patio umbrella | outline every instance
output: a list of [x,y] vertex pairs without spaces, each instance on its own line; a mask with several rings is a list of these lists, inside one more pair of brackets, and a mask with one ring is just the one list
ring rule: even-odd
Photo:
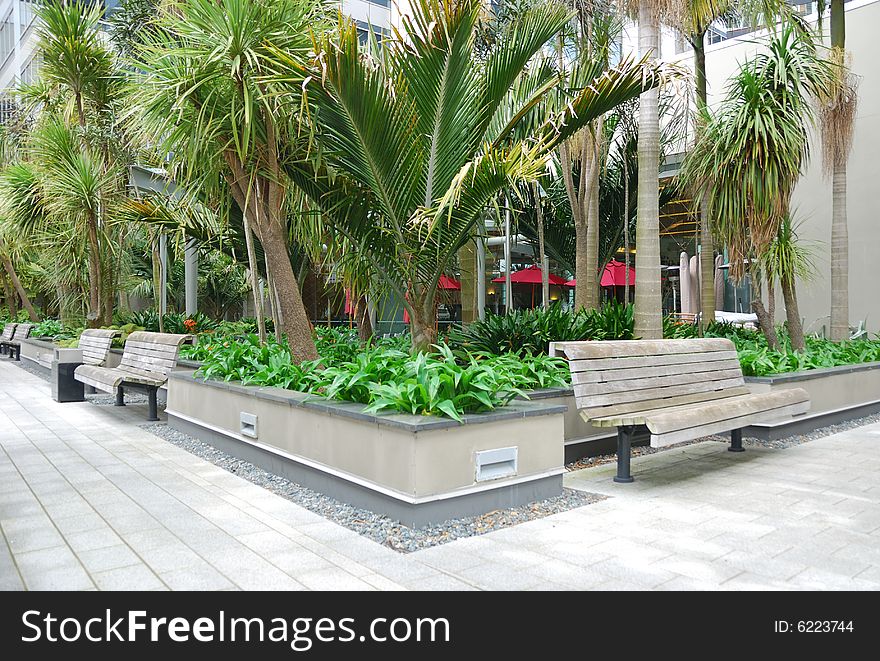
[[[535,293],[534,286],[542,284],[542,275],[540,267],[535,265],[512,273],[510,277],[511,283],[516,284],[527,284],[532,285],[532,307],[534,307],[534,301]],[[548,279],[550,285],[562,286],[566,285],[566,281],[560,276],[550,273]],[[504,276],[493,279],[492,282],[500,283],[505,281]]]
[[685,314],[690,312],[690,294],[691,290],[689,272],[689,258],[686,252],[680,253],[679,276],[680,298],[681,313]]
[[[612,259],[605,267],[601,277],[600,286],[605,287],[618,286],[622,287],[626,285],[626,264]],[[629,272],[629,285],[635,284],[636,278],[635,268],[630,265]]]
[[449,290],[461,290],[461,282],[453,278],[445,275],[441,275],[438,284],[440,289]]

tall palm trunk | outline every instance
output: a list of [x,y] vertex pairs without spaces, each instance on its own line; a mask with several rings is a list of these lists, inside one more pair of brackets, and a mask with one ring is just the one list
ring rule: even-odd
[[98,237],[98,229],[97,218],[94,212],[88,214],[87,225],[87,230],[89,249],[89,313],[88,318],[90,327],[101,326],[102,316],[101,293],[103,289],[103,276],[100,258],[100,249]]
[[[638,275],[638,283],[635,290],[634,331],[635,336],[642,339],[662,339],[662,303],[660,281],[659,194],[659,93],[656,87],[641,94],[639,109],[638,168],[638,198],[636,244],[636,271]],[[651,0],[639,0],[639,55],[655,57],[658,44],[658,17]]]
[[[5,253],[0,253],[0,260],[2,260],[4,268],[14,289],[28,313],[30,319],[35,323],[39,322],[39,318],[28,296],[17,275],[10,257]],[[11,305],[10,312],[13,312]],[[13,294],[12,299],[15,299]]]
[[[832,174],[832,213],[831,236],[831,339],[837,341],[846,340],[849,336],[849,299],[848,276],[849,261],[848,256],[848,224],[846,203],[847,193],[847,167],[848,153],[843,149],[834,160]],[[831,46],[835,51],[839,49],[841,65],[845,62],[845,13],[844,0],[831,0]]]
[[259,236],[265,255],[267,265],[271,271],[277,296],[283,331],[287,336],[291,354],[297,361],[312,360],[318,358],[312,334],[312,328],[305,310],[302,297],[290,260],[287,234],[279,216],[280,209],[273,209],[270,216],[265,216],[260,224]]
[[410,314],[410,330],[412,337],[412,347],[414,352],[427,351],[436,341],[435,313],[433,297],[419,296],[420,292],[416,292]]
[[849,264],[848,255],[848,228],[846,202],[847,194],[847,162],[843,160],[833,165],[832,182],[831,267],[831,339],[837,341],[847,340],[849,336],[848,273]]
[[17,296],[14,290],[4,272],[0,272],[0,281],[3,287],[5,303],[9,312],[10,319],[15,319],[18,311],[17,300]]
[[593,310],[599,305],[599,188],[600,161],[599,154],[602,125],[601,119],[596,121],[586,135],[588,139],[590,168],[588,172],[587,194],[586,198],[587,208],[587,219],[586,262],[588,278],[586,285],[587,307]]
[[542,281],[542,308],[546,310],[550,306],[549,295],[549,275],[545,249],[543,211],[539,188],[536,182],[532,184],[535,201],[536,217],[539,256]]
[[795,286],[794,276],[789,277],[782,277],[780,283],[785,306],[787,323],[792,349],[796,351],[803,351],[805,347],[805,343],[802,323],[799,312]]
[[[700,207],[700,317],[702,330],[715,319],[714,273],[714,251],[713,238],[710,230],[709,207],[708,201],[704,195]],[[695,79],[697,114],[696,124],[697,138],[703,129],[707,116],[707,90],[705,40],[705,32],[698,35],[692,35],[691,42],[695,57]]]
[[250,283],[253,298],[258,337],[261,344],[266,343],[266,338],[265,317],[263,309],[263,298],[260,291],[259,282],[259,276],[253,239],[253,233],[246,212],[243,215],[243,225],[248,261],[248,267]]
[[366,296],[359,296],[355,305],[356,321],[358,328],[358,333],[359,339],[363,342],[369,341],[373,336],[373,329],[370,316],[369,302]]

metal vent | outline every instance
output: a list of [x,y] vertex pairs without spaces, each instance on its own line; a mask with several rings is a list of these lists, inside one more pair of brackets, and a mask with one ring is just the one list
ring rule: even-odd
[[258,417],[254,414],[242,412],[240,414],[240,433],[244,436],[257,439],[258,435],[258,430],[257,426],[258,422]]
[[508,447],[490,450],[478,451],[475,454],[476,481],[479,482],[513,476],[517,475],[517,467],[518,447]]

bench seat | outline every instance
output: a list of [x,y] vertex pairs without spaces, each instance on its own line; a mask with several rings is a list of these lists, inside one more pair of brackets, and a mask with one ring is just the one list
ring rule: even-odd
[[[13,330],[10,339],[0,340],[0,349],[5,349],[7,353],[17,361],[20,361],[21,347],[20,342],[28,338],[34,325],[32,324],[16,324]],[[7,331],[4,328],[4,337]]]

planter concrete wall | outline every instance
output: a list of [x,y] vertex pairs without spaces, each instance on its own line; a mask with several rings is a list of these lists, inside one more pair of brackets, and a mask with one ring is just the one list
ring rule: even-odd
[[538,402],[560,406],[564,406],[567,410],[563,413],[565,462],[569,463],[584,457],[595,456],[616,451],[616,431],[612,429],[595,427],[582,419],[576,405],[573,390],[569,388],[554,388],[529,392],[529,401]]
[[21,359],[31,365],[42,368],[48,371],[50,371],[56,347],[50,338],[28,338],[20,342],[21,350]]
[[171,374],[168,385],[167,415],[171,426],[216,445],[227,452],[354,505],[381,512],[410,525],[420,525],[522,504],[561,493],[563,469],[564,407],[553,403],[519,401],[495,412],[465,416],[465,422],[430,416],[364,414],[362,405],[330,401],[283,389],[246,387],[239,384],[198,379],[184,369]]
[[797,433],[801,433],[846,420],[860,417],[880,411],[880,363],[875,362],[761,377],[746,377],[745,381],[753,392],[766,392],[786,388],[801,387],[809,393],[811,400],[811,408],[809,413],[789,421],[749,426],[744,433],[770,440]]

